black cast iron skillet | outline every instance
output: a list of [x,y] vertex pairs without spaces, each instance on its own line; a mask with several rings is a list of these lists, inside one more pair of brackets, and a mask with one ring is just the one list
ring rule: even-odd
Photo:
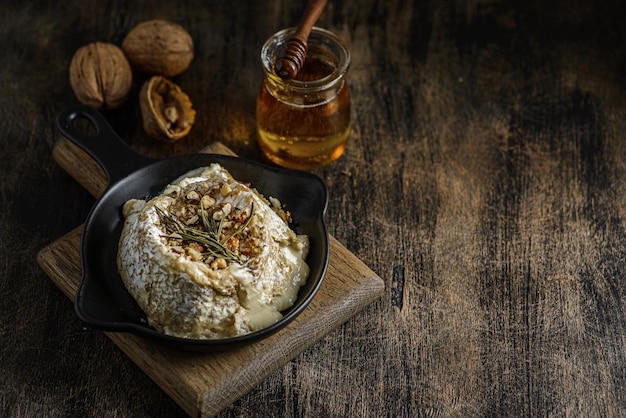
[[[329,252],[328,237],[323,219],[327,204],[327,188],[321,179],[311,173],[277,168],[240,158],[210,154],[193,154],[158,160],[139,155],[130,149],[117,135],[101,113],[83,105],[65,109],[57,118],[57,127],[62,134],[85,151],[99,163],[108,177],[108,186],[87,217],[81,240],[81,258],[82,276],[75,300],[75,309],[78,316],[87,326],[107,331],[130,332],[159,341],[171,346],[200,351],[216,351],[229,349],[254,342],[273,334],[287,325],[304,310],[319,288],[326,270]],[[190,170],[206,166],[214,162],[222,165],[239,181],[248,182],[266,197],[272,196],[284,203],[296,222],[295,232],[308,234],[311,246],[307,261],[311,270],[309,278],[300,291],[294,305],[283,313],[283,319],[269,327],[244,336],[226,339],[198,340],[167,336],[148,325],[145,315],[125,288],[118,274],[116,259],[119,239],[124,220],[121,213],[122,205],[129,199],[148,199],[161,193],[165,186]],[[87,134],[76,126],[76,119],[87,119],[95,128],[96,134]]]

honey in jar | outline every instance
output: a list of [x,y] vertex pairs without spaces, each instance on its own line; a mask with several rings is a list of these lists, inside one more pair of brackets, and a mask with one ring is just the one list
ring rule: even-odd
[[274,64],[280,48],[293,32],[293,28],[280,31],[268,39],[262,48],[261,55],[264,74],[257,100],[257,128],[258,140],[261,150],[268,159],[278,165],[289,168],[308,170],[321,167],[339,158],[344,152],[350,132],[350,94],[346,78],[350,63],[350,56],[348,50],[336,36],[327,30],[313,27],[308,39],[308,52],[302,67],[294,79],[288,80],[282,79],[275,73]]

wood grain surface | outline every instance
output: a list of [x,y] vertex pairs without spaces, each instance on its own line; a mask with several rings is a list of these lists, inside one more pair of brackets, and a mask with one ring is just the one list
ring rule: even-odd
[[[340,35],[353,55],[350,75],[353,122],[348,150],[338,162],[316,171],[329,186],[328,232],[385,280],[385,294],[360,314],[320,340],[219,413],[218,417],[465,417],[538,416],[591,417],[626,417],[626,35],[621,2],[510,0],[357,0],[349,2],[329,1],[317,24]],[[167,18],[187,28],[195,41],[195,57],[189,69],[174,79],[190,96],[198,115],[190,136],[175,144],[158,144],[143,134],[136,101],[105,114],[117,132],[138,152],[158,157],[196,151],[218,140],[242,156],[262,160],[255,138],[255,99],[262,76],[258,53],[263,42],[277,30],[297,24],[305,2],[259,0],[254,2],[210,1],[77,1],[54,2],[6,0],[0,17],[0,203],[3,215],[0,219],[0,416],[23,417],[112,416],[181,417],[187,414],[103,334],[82,329],[67,298],[35,263],[37,252],[82,223],[95,200],[53,160],[52,149],[58,138],[53,121],[60,110],[76,102],[66,73],[73,52],[88,41],[120,42],[133,26],[146,19]],[[135,94],[145,77],[137,75],[132,89]]]

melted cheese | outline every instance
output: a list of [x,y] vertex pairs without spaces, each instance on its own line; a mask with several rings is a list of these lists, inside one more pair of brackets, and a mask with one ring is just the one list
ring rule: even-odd
[[[305,261],[309,245],[307,236],[296,234],[272,208],[266,199],[253,189],[237,181],[219,164],[192,171],[167,187],[162,194],[148,201],[130,200],[123,207],[125,222],[120,241],[118,256],[118,268],[124,284],[146,314],[150,325],[167,334],[192,339],[209,339],[239,336],[270,326],[282,318],[281,312],[294,304],[299,289],[305,282],[309,274],[309,268]],[[224,196],[216,195],[216,206],[229,204],[234,208],[254,207],[253,223],[250,229],[254,239],[254,256],[240,261],[230,261],[225,268],[214,268],[206,261],[199,261],[173,248],[165,237],[166,232],[155,207],[166,210],[190,190],[203,189],[222,184],[234,191]]]

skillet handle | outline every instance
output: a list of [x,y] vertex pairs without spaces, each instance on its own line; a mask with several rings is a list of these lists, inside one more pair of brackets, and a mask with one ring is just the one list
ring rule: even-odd
[[[90,155],[102,168],[107,176],[109,186],[122,179],[133,172],[152,163],[154,159],[139,154],[130,148],[117,134],[102,114],[93,108],[86,105],[76,105],[63,110],[57,117],[57,127],[61,134]],[[72,123],[79,118],[87,118],[95,128],[96,134],[87,134],[76,128]]]

